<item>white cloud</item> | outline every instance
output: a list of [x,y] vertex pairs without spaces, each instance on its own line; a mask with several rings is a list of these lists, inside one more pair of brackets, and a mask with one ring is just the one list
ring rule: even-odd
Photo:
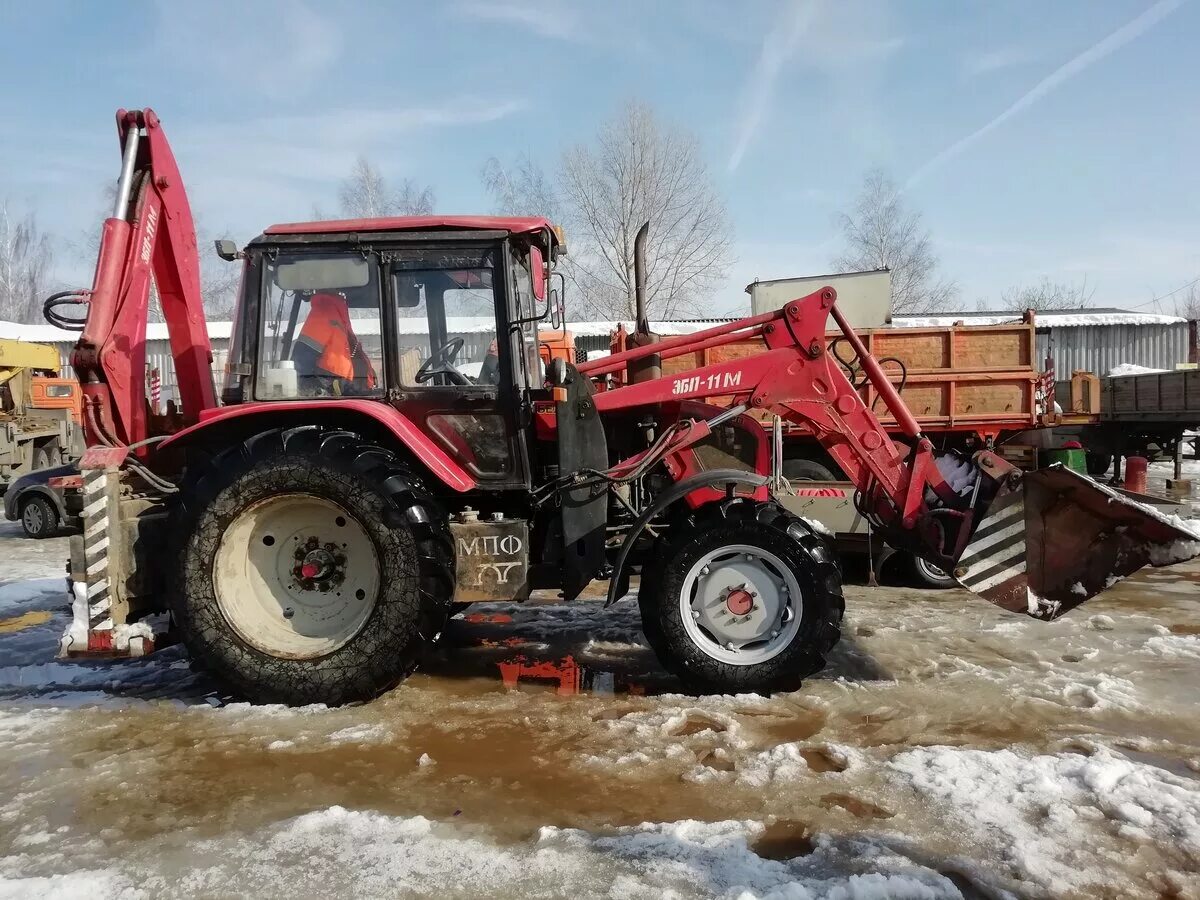
[[959,155],[980,139],[1007,121],[1033,105],[1067,81],[1143,34],[1180,6],[1185,0],[1160,0],[1151,7],[1088,49],[1061,66],[1023,95],[1014,103],[986,124],[944,149],[917,169],[906,182],[905,189],[909,189],[936,169]]
[[778,79],[789,62],[816,71],[835,81],[860,78],[863,70],[877,67],[888,59],[904,45],[904,39],[889,32],[888,18],[881,9],[863,2],[826,2],[822,0],[788,0],[781,15],[764,36],[760,50],[746,83],[735,125],[734,146],[728,162],[728,171],[736,171],[759,132],[772,100]]
[[727,166],[731,172],[737,169],[757,132],[771,99],[778,75],[794,50],[804,29],[808,27],[815,10],[815,2],[793,2],[788,5],[782,18],[765,36],[756,63],[747,83],[742,103],[742,111],[737,121],[735,144]]
[[455,13],[464,18],[507,24],[529,31],[541,37],[562,40],[584,40],[586,36],[575,10],[560,2],[531,2],[527,0],[463,0],[452,7]]
[[966,75],[974,77],[1028,64],[1036,60],[1039,55],[1031,47],[1024,45],[1011,45],[982,52],[973,53],[964,57],[963,66]]
[[[436,131],[485,125],[516,114],[526,107],[524,101],[470,97],[444,100],[417,107],[323,109],[319,113],[261,118],[249,122],[191,123],[169,131],[193,199],[216,217],[228,217],[232,198],[237,199],[238,227],[260,228],[272,221],[309,216],[313,204],[328,200],[336,183],[348,173],[358,154],[374,158],[388,176],[413,175],[405,167],[409,148],[430,141]],[[244,205],[252,202],[261,220],[249,216]]]
[[347,43],[338,16],[319,12],[300,0],[264,0],[239,4],[179,3],[159,0],[157,30],[150,48],[163,64],[193,72],[225,92],[249,90],[270,98],[296,97],[325,77],[342,57]]

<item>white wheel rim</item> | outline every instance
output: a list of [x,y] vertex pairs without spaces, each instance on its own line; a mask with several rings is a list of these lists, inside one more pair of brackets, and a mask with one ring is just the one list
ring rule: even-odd
[[773,554],[759,547],[737,544],[724,546],[702,556],[687,573],[679,597],[680,612],[686,633],[696,646],[713,659],[733,665],[745,666],[763,663],[783,652],[795,639],[802,621],[803,599],[799,584],[791,569]]
[[921,558],[916,556],[916,564],[926,577],[932,580],[944,580],[950,577],[945,571]]
[[41,509],[37,503],[31,503],[24,509],[24,523],[28,531],[37,532],[41,530],[44,523]]
[[222,537],[215,557],[213,575],[217,603],[227,622],[244,642],[265,653],[280,658],[305,659],[328,655],[344,645],[360,632],[376,603],[381,578],[375,546],[360,521],[337,503],[309,494],[287,494],[257,502],[239,513]]

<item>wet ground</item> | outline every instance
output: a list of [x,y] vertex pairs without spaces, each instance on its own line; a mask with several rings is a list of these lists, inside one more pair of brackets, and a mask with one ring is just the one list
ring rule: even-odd
[[827,669],[795,694],[704,698],[683,695],[642,643],[633,603],[478,607],[454,622],[436,659],[401,688],[365,707],[289,709],[227,703],[176,647],[140,662],[56,663],[52,653],[68,617],[61,576],[66,540],[28,541],[4,523],[0,539],[0,897],[313,896],[665,897],[1200,897],[1200,563],[1142,572],[1056,623],[1044,624],[996,610],[962,592],[849,586],[846,634]]

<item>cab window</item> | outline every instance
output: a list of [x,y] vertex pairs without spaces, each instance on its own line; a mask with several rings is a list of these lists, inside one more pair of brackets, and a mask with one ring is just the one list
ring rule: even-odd
[[377,258],[359,252],[342,254],[280,254],[266,265],[255,395],[261,400],[350,395],[379,395],[382,391],[382,346],[380,336],[380,296]]
[[398,329],[399,381],[406,388],[437,387],[495,387],[500,381],[492,255],[489,251],[402,251],[391,268]]

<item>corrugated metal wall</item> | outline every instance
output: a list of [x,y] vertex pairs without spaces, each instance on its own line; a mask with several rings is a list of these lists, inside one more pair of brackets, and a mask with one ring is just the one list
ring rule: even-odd
[[[1068,380],[1072,371],[1082,370],[1103,375],[1120,363],[1131,363],[1149,368],[1172,369],[1178,364],[1188,362],[1188,323],[1164,325],[1118,325],[1084,326],[1039,330],[1037,336],[1037,365],[1040,370],[1052,340],[1056,374],[1060,380]],[[147,342],[147,361],[150,366],[159,368],[162,378],[163,399],[178,399],[169,342],[163,340]],[[482,343],[491,341],[491,334],[463,333],[466,344],[462,358],[474,358],[483,350]],[[605,336],[576,336],[576,351],[603,350],[609,349],[609,337]],[[228,340],[213,339],[215,381],[220,389]],[[73,342],[57,342],[57,346],[67,377],[72,377],[69,362]],[[417,335],[401,335],[403,345],[419,346],[422,337]]]
[[1174,369],[1177,364],[1188,362],[1188,323],[1163,325],[1112,325],[1053,328],[1044,333],[1040,328],[1037,333],[1038,365],[1040,369],[1052,342],[1056,374],[1060,379],[1069,378],[1073,371],[1089,371],[1101,377],[1123,362],[1158,369]]

